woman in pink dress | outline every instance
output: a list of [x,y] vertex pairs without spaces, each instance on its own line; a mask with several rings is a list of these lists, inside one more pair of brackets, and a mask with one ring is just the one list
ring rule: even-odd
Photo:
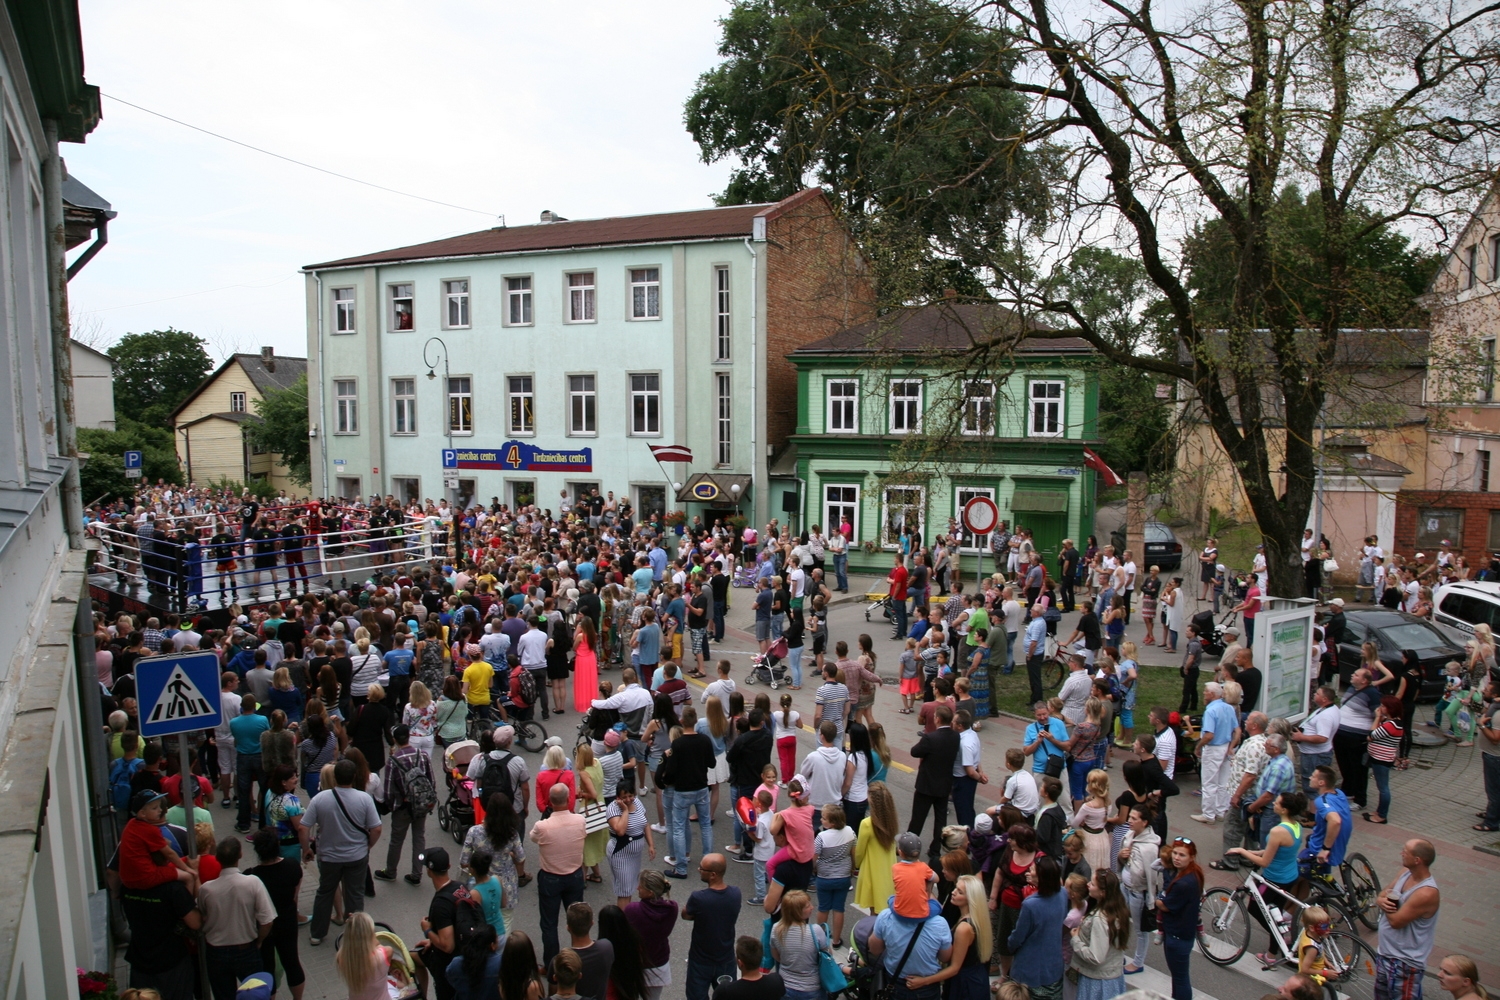
[[574,636],[574,688],[575,710],[582,714],[590,710],[590,702],[598,696],[597,636],[592,619],[586,614],[581,614]]

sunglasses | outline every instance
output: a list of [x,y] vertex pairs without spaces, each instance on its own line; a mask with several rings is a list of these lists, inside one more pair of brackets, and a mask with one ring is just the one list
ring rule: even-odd
[[1192,845],[1195,843],[1190,838],[1184,837],[1178,837],[1173,840],[1173,846],[1180,844],[1187,845]]

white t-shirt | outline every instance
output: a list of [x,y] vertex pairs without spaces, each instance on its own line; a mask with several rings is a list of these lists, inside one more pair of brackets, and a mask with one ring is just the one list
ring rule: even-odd
[[806,577],[804,571],[799,565],[791,570],[788,579],[791,598],[795,599],[803,597]]
[[752,853],[754,860],[763,863],[769,861],[777,849],[770,827],[775,814],[774,810],[757,813],[756,827],[757,837]]
[[772,712],[773,731],[773,739],[778,740],[787,736],[795,737],[800,730],[800,713],[794,709],[789,711],[790,723],[783,724],[783,710],[777,709]]
[[1032,814],[1040,807],[1039,795],[1034,774],[1024,767],[1012,773],[1005,783],[1004,794],[1009,802],[1024,813]]
[[1016,600],[1010,600],[1002,603],[1001,608],[1007,633],[1019,633],[1023,628],[1025,616],[1025,609]]
[[1124,568],[1126,579],[1125,590],[1132,591],[1135,589],[1138,570],[1137,565],[1134,561],[1124,563]]
[[1156,740],[1155,754],[1168,778],[1174,778],[1177,752],[1177,738],[1175,732],[1168,726],[1155,736]]
[[1332,738],[1339,728],[1340,713],[1337,707],[1331,705],[1312,711],[1300,725],[1301,732],[1311,735],[1315,734],[1323,738],[1321,742],[1303,742],[1299,745],[1303,753],[1312,754],[1326,754],[1332,751]]
[[1315,539],[1305,537],[1300,541],[1301,559],[1304,564],[1310,561],[1313,547],[1316,543]]

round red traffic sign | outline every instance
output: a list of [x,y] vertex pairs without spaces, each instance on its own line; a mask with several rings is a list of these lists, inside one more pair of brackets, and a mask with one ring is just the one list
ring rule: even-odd
[[973,534],[979,535],[988,534],[996,528],[999,522],[999,511],[994,501],[987,497],[980,496],[970,499],[964,506],[962,516],[964,527]]

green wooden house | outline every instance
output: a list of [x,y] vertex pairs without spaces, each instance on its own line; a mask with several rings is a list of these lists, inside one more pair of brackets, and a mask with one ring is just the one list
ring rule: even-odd
[[805,345],[789,355],[798,372],[798,421],[794,436],[796,477],[801,481],[801,524],[832,530],[847,517],[853,528],[849,570],[885,573],[905,525],[927,544],[940,531],[961,534],[962,572],[972,581],[977,553],[984,552],[983,571],[993,571],[986,535],[975,538],[962,531],[960,516],[964,504],[978,495],[993,499],[1005,521],[1031,529],[1048,566],[1054,569],[1063,538],[1081,541],[1092,532],[1096,473],[1085,464],[1085,446],[1095,446],[1098,402],[1097,354],[1079,338],[1024,336],[1018,317],[1001,307],[950,303],[904,310]]

